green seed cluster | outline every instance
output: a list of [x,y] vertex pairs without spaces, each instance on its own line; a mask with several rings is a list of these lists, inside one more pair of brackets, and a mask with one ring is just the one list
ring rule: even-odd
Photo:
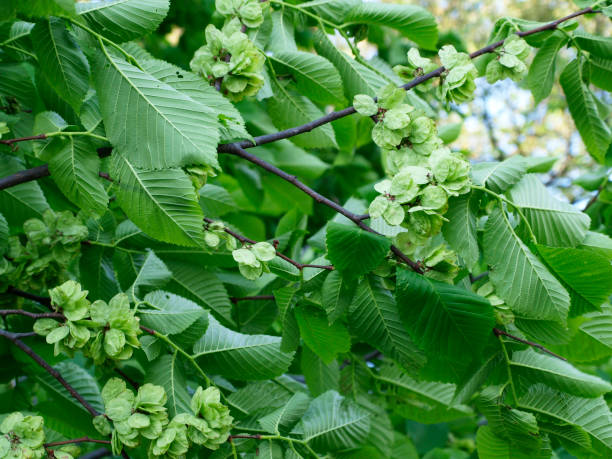
[[139,320],[135,315],[135,311],[131,309],[128,297],[122,293],[116,295],[107,303],[101,299],[91,303],[86,298],[88,291],[81,290],[81,285],[71,280],[49,291],[52,305],[56,311],[61,313],[65,316],[66,320],[62,322],[51,318],[45,318],[37,320],[34,325],[34,331],[38,334],[46,337],[47,343],[54,344],[56,356],[61,352],[71,355],[77,350],[82,350],[85,356],[92,358],[97,365],[109,360],[125,360],[131,358],[134,348],[141,346],[137,337],[140,333]]
[[162,387],[148,383],[139,387],[137,394],[127,388],[125,382],[118,378],[111,378],[101,391],[105,407],[105,413],[95,418],[93,424],[102,435],[111,435],[111,441],[114,454],[120,454],[124,446],[131,448],[138,446],[142,438],[149,439],[148,458],[168,458],[177,459],[185,456],[192,444],[199,445],[214,450],[227,441],[233,421],[228,408],[220,402],[220,391],[213,386],[204,390],[199,386],[191,400],[191,413],[179,413],[170,421],[165,406],[167,395]]
[[496,58],[490,61],[486,68],[486,75],[487,81],[491,84],[508,77],[514,81],[520,81],[527,74],[528,68],[525,62],[530,52],[530,48],[526,41],[513,34],[505,40],[503,46],[496,50]]
[[151,440],[157,439],[162,433],[164,427],[168,422],[168,417],[165,405],[167,397],[163,387],[148,383],[139,387],[137,394],[128,389],[124,381],[118,378],[111,378],[104,386],[101,393],[105,408],[105,413],[94,418],[94,427],[103,435],[112,435],[111,442],[113,452],[116,456],[121,453],[123,446],[133,448],[139,445],[141,437]]
[[469,164],[463,157],[444,146],[437,134],[435,123],[422,112],[405,103],[405,91],[390,85],[381,89],[377,101],[366,95],[355,95],[354,107],[361,114],[372,117],[376,123],[372,131],[372,140],[382,148],[384,166],[389,177],[376,184],[374,188],[379,194],[368,207],[371,218],[382,218],[391,226],[402,226],[395,240],[408,254],[417,255],[428,266],[441,267],[443,272],[454,273],[457,257],[444,244],[430,239],[439,233],[443,222],[443,215],[448,207],[448,198],[470,191]]
[[205,33],[206,37],[206,44],[196,51],[190,65],[192,70],[208,80],[211,85],[218,85],[221,92],[231,100],[235,102],[240,101],[245,97],[255,95],[264,84],[263,67],[266,58],[256,47],[246,34],[241,31],[241,24],[239,18],[234,18],[225,24],[221,30],[210,24],[206,27]]
[[266,262],[267,262],[275,258],[276,254],[275,248],[270,244],[266,242],[259,242],[252,245],[246,245],[232,252],[232,256],[239,266],[240,273],[246,278],[252,280],[258,279],[264,271],[269,273],[269,269]]
[[441,96],[445,100],[459,104],[473,99],[476,86],[474,79],[479,75],[468,54],[459,52],[451,45],[444,45],[438,53],[442,64],[446,68],[441,87]]
[[225,226],[220,222],[212,222],[210,223],[206,223],[204,236],[205,242],[208,246],[214,249],[219,248],[222,243],[225,243],[226,248],[231,251],[235,250],[237,245],[236,239],[225,231]]
[[5,459],[18,459],[27,458],[38,459],[46,456],[46,452],[44,447],[45,435],[43,426],[44,422],[43,418],[39,416],[25,415],[19,412],[15,412],[8,415],[0,425],[0,458]]
[[67,279],[67,269],[79,253],[80,249],[80,243],[88,237],[88,229],[81,221],[70,212],[54,212],[48,209],[43,215],[43,219],[29,219],[23,223],[24,236],[10,236],[8,242],[8,246],[5,253],[0,255],[0,291],[10,285],[30,291],[39,291],[44,290],[51,285],[57,285]]
[[257,28],[263,23],[264,17],[263,18],[264,8],[269,4],[266,2],[261,2],[258,0],[216,0],[215,4],[217,12],[230,18],[237,18],[245,26],[249,28]]
[[149,450],[149,458],[162,458],[177,459],[184,456],[192,444],[200,445],[212,450],[216,450],[227,441],[232,426],[233,420],[228,408],[220,402],[220,393],[217,388],[211,387],[204,389],[199,386],[191,400],[192,413],[181,413],[176,415],[165,428],[161,436],[151,443]]

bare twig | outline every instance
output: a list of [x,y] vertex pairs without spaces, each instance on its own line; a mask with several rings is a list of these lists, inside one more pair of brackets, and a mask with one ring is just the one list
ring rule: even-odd
[[83,398],[62,376],[57,370],[52,367],[40,356],[36,353],[27,345],[20,340],[17,334],[0,329],[0,336],[1,336],[10,341],[30,357],[40,366],[44,369],[64,387],[70,394],[74,398],[94,417],[99,414],[88,401]]
[[107,440],[93,439],[86,436],[78,438],[67,440],[48,443],[45,443],[44,446],[46,448],[65,445],[69,444],[88,443],[111,444],[111,440]]
[[11,286],[7,287],[7,293],[15,295],[20,297],[25,298],[43,305],[49,308],[51,307],[51,299],[48,297],[33,294]]
[[34,319],[47,318],[64,319],[63,315],[59,313],[36,313],[19,309],[6,309],[4,310],[0,310],[0,317],[11,315],[20,315],[29,317]]
[[502,330],[494,327],[493,332],[496,336],[504,336],[513,340],[529,346],[534,347],[559,359],[567,362],[567,359],[549,350],[543,346],[537,343],[520,338]]
[[17,138],[9,139],[0,139],[0,144],[11,145],[12,145],[19,142],[37,140],[43,140],[47,138],[48,137],[44,134],[40,134],[38,135],[30,136]]

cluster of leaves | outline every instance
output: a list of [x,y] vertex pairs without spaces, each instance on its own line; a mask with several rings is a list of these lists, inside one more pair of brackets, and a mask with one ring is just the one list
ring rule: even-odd
[[[3,257],[0,261],[0,289],[5,290],[9,285],[29,290],[39,291],[55,285],[65,280],[68,276],[67,269],[80,252],[80,243],[87,238],[88,230],[77,217],[68,211],[56,212],[48,209],[43,214],[41,219],[35,218],[29,219],[23,223],[23,235],[10,235],[0,247],[0,253]],[[5,231],[9,232],[6,220],[0,218],[0,226],[4,225]]]
[[[0,189],[0,251],[6,263],[24,272],[50,254],[42,270],[23,276],[4,272],[1,282],[37,295],[50,294],[54,318],[39,318],[33,327],[45,340],[29,336],[31,316],[41,312],[35,296],[18,304],[27,315],[7,309],[0,333],[48,360],[54,372],[43,372],[9,341],[0,340],[0,411],[43,415],[49,441],[111,434],[115,454],[125,448],[130,457],[352,457],[393,458],[478,456],[487,458],[611,455],[612,417],[606,396],[610,391],[612,255],[609,197],[610,127],[605,102],[612,75],[612,39],[584,31],[577,23],[591,23],[587,15],[552,25],[506,17],[496,22],[489,42],[504,44],[472,61],[458,37],[438,33],[435,18],[421,7],[349,0],[304,3],[239,1],[197,2],[158,0],[111,0],[75,3],[69,0],[8,1],[0,5],[0,118],[3,140],[35,136],[35,140],[0,146],[0,175],[16,178],[46,168],[40,179]],[[593,159],[602,165],[591,190],[602,190],[587,214],[556,198],[539,180],[555,161],[520,157],[469,165],[469,153],[455,147],[460,128],[442,124],[447,112],[471,100],[481,77],[523,79],[539,102],[549,95],[557,76],[578,131]],[[40,450],[41,441],[20,424],[2,429],[1,452],[16,433]],[[336,114],[310,125],[332,109],[344,109],[350,100],[363,117]],[[379,56],[369,60],[359,54],[358,42],[365,39],[378,47]],[[407,92],[396,88],[403,80],[430,74],[429,81]],[[278,141],[252,137],[301,126]],[[257,145],[254,155],[218,145],[238,141],[243,148]],[[54,376],[56,371],[88,405],[83,405]],[[352,57],[337,46],[332,32],[353,50]],[[565,361],[529,344],[534,341],[569,360]],[[18,260],[12,252],[17,243],[28,259]],[[324,205],[343,214],[334,216],[314,206]],[[514,31],[541,30],[516,39]],[[2,304],[16,299],[8,288]],[[156,58],[168,54],[178,66]],[[181,31],[178,48],[168,44]],[[571,48],[569,63],[560,49]],[[122,380],[139,386],[135,394]],[[609,2],[597,2],[604,14]],[[122,379],[108,378],[117,369]]]
[[59,286],[54,288],[49,291],[52,307],[58,312],[62,313],[65,318],[62,322],[49,318],[38,319],[34,324],[34,331],[38,334],[46,337],[46,342],[54,345],[54,354],[59,355],[62,351],[73,357],[75,350],[82,350],[85,356],[92,358],[95,364],[100,365],[108,359],[115,360],[127,360],[132,356],[134,348],[138,348],[140,344],[137,337],[140,333],[139,320],[132,309],[127,295],[123,293],[116,294],[108,303],[103,300],[97,300],[92,303],[86,298],[88,291],[83,291],[80,284],[70,280]]

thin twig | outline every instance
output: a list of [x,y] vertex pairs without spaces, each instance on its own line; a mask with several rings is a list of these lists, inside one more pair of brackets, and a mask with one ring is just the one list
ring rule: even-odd
[[[303,264],[298,262],[283,254],[279,251],[276,251],[276,255],[284,260],[288,262],[300,270],[302,270],[307,267],[312,268],[317,268],[327,270],[334,270],[334,267],[330,265],[321,265]],[[236,239],[243,244],[256,244],[257,242],[242,235],[224,226],[224,231]],[[214,220],[208,218],[204,218],[205,223],[214,223]]]
[[7,139],[0,139],[0,144],[11,145],[15,143],[26,141],[39,140],[43,140],[47,138],[46,134],[38,134],[40,135],[29,136],[17,138]]
[[45,443],[44,446],[46,448],[70,444],[87,443],[85,442],[92,443],[107,444],[111,444],[111,440],[107,440],[93,439],[86,436],[74,439],[54,442],[49,443]]
[[0,317],[11,315],[20,315],[29,317],[35,319],[47,318],[64,319],[63,315],[59,313],[36,313],[19,309],[6,309],[4,310],[0,310]]
[[38,295],[30,293],[14,287],[10,285],[7,289],[6,293],[12,294],[38,303],[43,305],[51,309],[51,299],[48,297]]
[[19,339],[19,335],[0,329],[0,335],[10,341],[18,347],[44,369],[64,387],[70,394],[74,398],[94,417],[99,414],[88,401],[83,398],[62,376],[59,372],[48,364],[45,360]]
[[496,336],[504,336],[513,340],[524,344],[533,347],[537,348],[544,352],[549,354],[563,361],[567,361],[567,359],[549,350],[540,344],[520,338],[502,330],[494,327],[493,332]]

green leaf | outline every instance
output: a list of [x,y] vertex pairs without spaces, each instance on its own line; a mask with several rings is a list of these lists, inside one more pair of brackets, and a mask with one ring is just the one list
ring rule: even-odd
[[341,396],[335,391],[328,391],[313,400],[303,417],[301,423],[304,441],[310,442],[315,449],[334,450],[356,447],[364,441],[368,434],[370,427],[370,414],[355,403]]
[[612,91],[612,59],[605,59],[595,56],[591,56],[591,59],[588,61],[590,78],[591,83],[607,91]]
[[281,431],[285,432],[291,429],[302,417],[306,411],[310,403],[309,396],[301,392],[296,392],[284,406],[257,420],[261,426],[265,431],[278,435]]
[[56,18],[51,18],[47,21],[41,21],[33,28],[30,34],[39,65],[42,72],[51,87],[78,113],[89,86],[89,65],[85,56],[66,28],[63,20]]
[[[313,102],[301,95],[291,90],[275,80],[273,82],[274,97],[268,99],[267,103],[268,113],[277,128],[281,130],[288,129],[298,125],[305,124],[315,119],[322,117],[324,114]],[[291,138],[290,140],[299,146],[306,148],[316,148],[337,147],[335,136],[331,125],[327,124],[312,131]]]
[[95,245],[83,245],[81,248],[81,256],[79,260],[80,272],[80,282],[84,289],[88,290],[91,298],[101,299],[108,302],[114,295],[122,291],[113,269],[112,262],[113,249],[108,248]]
[[391,244],[387,238],[363,230],[355,226],[342,224],[333,221],[328,223],[326,237],[327,257],[334,266],[345,277],[357,277],[373,270],[381,263],[388,252]]
[[411,340],[400,318],[400,314],[394,298],[381,284],[381,282],[372,276],[364,278],[359,284],[350,307],[350,324],[351,330],[358,338],[377,348],[386,355],[397,360],[403,367],[418,367],[424,363],[424,358]]
[[177,351],[172,354],[163,355],[158,359],[147,369],[145,381],[163,387],[167,396],[166,406],[170,417],[180,413],[192,413],[190,406],[191,398],[187,390],[187,382],[183,363]]
[[553,436],[553,438],[557,438],[563,447],[571,454],[577,457],[585,456],[586,457],[594,453],[591,444],[591,438],[582,428],[564,423],[560,424],[552,422],[544,422],[540,419],[539,426],[541,431]]
[[336,390],[339,388],[340,376],[339,364],[334,359],[330,364],[326,364],[305,344],[301,349],[301,369],[310,393],[315,396],[320,395],[330,390]]
[[433,280],[401,268],[397,274],[397,283],[396,296],[403,321],[416,343],[429,354],[465,360],[466,354],[479,355],[491,335],[494,323],[493,310],[488,300],[462,288]]
[[200,266],[190,262],[166,259],[165,263],[172,273],[172,281],[167,285],[166,289],[172,292],[182,296],[210,309],[229,324],[233,324],[233,320],[231,316],[232,308],[228,294],[223,284],[215,274],[206,271]]
[[454,123],[449,123],[439,127],[438,130],[438,135],[441,140],[447,145],[453,142],[458,139],[461,133],[463,125],[463,122],[458,122]]
[[597,377],[581,372],[569,363],[555,357],[538,353],[531,349],[513,352],[512,357],[509,363],[512,372],[522,377],[530,384],[542,383],[564,392],[581,397],[597,397],[612,390],[612,384]]
[[302,338],[309,348],[319,356],[325,364],[329,364],[336,359],[338,354],[349,352],[351,346],[351,342],[349,334],[345,326],[339,322],[335,322],[331,326],[323,313],[318,313],[314,308],[298,307],[294,310],[300,332]]
[[156,29],[167,14],[169,7],[169,0],[101,0],[83,3],[77,3],[77,11],[79,18],[95,31],[116,42],[124,42],[138,38]]
[[153,169],[195,165],[206,165],[218,168],[216,147],[219,138],[217,116],[212,110],[179,91],[117,57],[100,53],[94,63],[93,73],[107,136],[114,147],[129,155],[129,160],[137,167]]
[[[138,313],[141,320],[142,324],[159,332],[166,335],[178,334],[185,330],[201,317],[206,315],[206,311],[202,308],[189,300],[173,294],[159,290],[147,294],[143,300],[152,308],[148,309],[140,307]],[[205,332],[202,328],[201,332]]]
[[521,208],[538,241],[543,244],[553,246],[574,246],[583,241],[590,224],[590,218],[571,205],[558,200],[553,197],[536,175],[528,174],[510,190],[510,196],[512,201],[516,206]]
[[[42,219],[42,215],[49,206],[37,182],[33,181],[29,181],[0,191],[0,208],[10,227],[21,231],[23,223],[30,218],[37,218]],[[4,177],[18,172],[24,170],[21,162],[13,156],[0,154],[0,175]]]
[[53,179],[67,198],[84,210],[91,210],[100,214],[106,210],[109,198],[98,174],[100,170],[100,160],[93,145],[83,137],[70,136],[66,139],[54,139],[50,145],[44,150],[48,153],[53,151],[53,155],[49,161],[49,170]]
[[449,199],[449,208],[445,216],[448,221],[444,224],[442,229],[444,237],[449,244],[463,259],[468,269],[473,270],[476,266],[480,255],[477,236],[477,216],[480,198],[478,193],[473,192]]
[[206,185],[199,190],[199,202],[206,216],[219,217],[227,213],[238,211],[238,207],[229,192],[223,187],[207,183]]
[[546,263],[565,284],[570,287],[572,295],[576,295],[598,309],[603,303],[607,302],[612,292],[612,267],[608,259],[598,253],[580,249],[568,248],[555,248],[538,245],[538,251]]
[[281,350],[284,352],[292,352],[296,350],[299,344],[300,334],[297,322],[294,313],[294,307],[298,299],[296,295],[297,291],[297,287],[293,286],[287,286],[273,291],[276,304],[279,312],[278,319],[281,325],[282,333]]
[[331,41],[327,35],[318,30],[314,33],[314,45],[317,53],[331,61],[338,70],[342,78],[347,99],[351,101],[356,94],[367,94],[373,97],[379,88],[386,85],[388,82],[373,71],[359,63],[342,51]]
[[327,313],[329,324],[333,323],[347,312],[354,293],[353,286],[344,279],[338,270],[334,270],[326,277],[321,288],[321,304]]
[[532,451],[527,454],[518,449],[514,443],[498,436],[494,433],[490,426],[485,425],[478,428],[476,440],[478,455],[479,459],[550,459],[552,452],[549,444],[546,443],[536,451]]
[[345,102],[342,81],[338,72],[334,66],[325,58],[308,52],[296,51],[284,51],[272,54],[269,58],[283,71],[289,72],[296,79],[297,85],[297,89],[301,94],[305,94],[313,101],[323,104],[341,104]]
[[555,78],[557,55],[560,49],[568,42],[568,38],[561,32],[556,32],[547,39],[538,51],[531,64],[527,78],[527,83],[534,97],[536,105],[550,94]]
[[414,5],[377,3],[364,2],[358,5],[350,10],[348,14],[344,19],[344,24],[374,24],[393,28],[398,30],[401,34],[415,42],[421,47],[426,49],[435,50],[438,37],[438,32],[436,22],[434,16],[430,13],[422,8]]
[[18,11],[31,17],[65,16],[72,16],[75,12],[75,5],[74,0],[31,0],[26,3],[18,1],[15,2]]
[[600,163],[604,162],[605,156],[611,141],[611,134],[609,128],[600,116],[594,96],[587,86],[582,80],[582,74],[581,67],[577,59],[573,59],[565,68],[560,77],[560,82],[566,97],[569,109],[576,126],[587,149],[591,156]]
[[293,358],[293,353],[283,353],[280,349],[280,337],[264,335],[245,335],[231,330],[221,325],[212,315],[209,319],[209,326],[204,335],[193,347],[194,356],[207,372],[216,373],[232,379],[243,380],[268,379],[284,373],[288,368]]
[[606,403],[602,397],[592,398],[580,398],[553,389],[541,384],[537,384],[530,387],[526,393],[519,397],[518,403],[519,407],[552,417],[556,420],[580,427],[591,435],[595,449],[604,454],[609,455],[612,448],[612,416]]
[[598,253],[606,257],[607,259],[612,260],[612,239],[604,234],[591,231],[588,231],[585,237],[580,246],[581,248]]
[[511,226],[504,212],[497,208],[490,215],[485,226],[484,239],[484,247],[485,259],[490,267],[490,278],[496,288],[497,293],[512,309],[516,316],[541,320],[550,320],[565,324],[569,310],[570,300],[569,295],[563,287],[517,235]]
[[521,156],[517,155],[509,158],[501,162],[483,162],[474,164],[471,171],[474,182],[479,185],[485,186],[495,192],[499,193],[503,192],[519,181],[523,177],[527,170],[527,161]]
[[117,201],[129,218],[144,231],[159,240],[185,246],[204,246],[203,215],[202,210],[198,204],[197,197],[191,181],[181,169],[145,170],[137,168],[129,159],[118,152],[113,153],[111,165],[111,175],[115,181]]
[[608,37],[594,35],[580,30],[573,33],[573,38],[581,49],[587,51],[593,55],[604,58],[612,59],[612,39]]
[[149,250],[129,290],[129,293],[132,299],[141,298],[146,292],[163,287],[170,279],[171,273],[162,261],[157,257],[153,251]]
[[512,408],[505,404],[503,393],[506,387],[502,386],[488,386],[481,392],[476,401],[477,408],[486,418],[489,425],[495,434],[515,445],[519,451],[526,453],[538,449],[541,443],[537,421],[533,414]]
[[8,245],[9,227],[7,222],[4,216],[0,212],[0,256],[3,256],[6,250]]
[[272,28],[270,38],[267,44],[267,51],[271,51],[272,53],[289,51],[287,52],[297,51],[297,47],[294,36],[294,25],[290,18],[289,14],[284,10],[278,10],[272,12],[271,16],[272,20]]
[[218,118],[221,137],[221,141],[226,142],[251,138],[244,124],[241,114],[232,103],[218,92],[204,79],[193,73],[159,60],[148,59],[140,62],[144,70],[155,78],[184,94],[207,109],[202,110],[204,115]]
[[396,395],[397,401],[394,407],[395,411],[402,416],[426,424],[444,422],[468,416],[472,413],[467,406],[452,404],[455,391],[455,385],[433,381],[415,380],[397,365],[384,365],[376,378],[388,388],[387,395]]
[[563,346],[556,346],[555,350],[575,362],[590,362],[597,361],[603,358],[608,358],[612,353],[612,314],[608,308],[604,308],[604,312],[598,312],[588,313],[581,317],[581,324],[569,343]]

